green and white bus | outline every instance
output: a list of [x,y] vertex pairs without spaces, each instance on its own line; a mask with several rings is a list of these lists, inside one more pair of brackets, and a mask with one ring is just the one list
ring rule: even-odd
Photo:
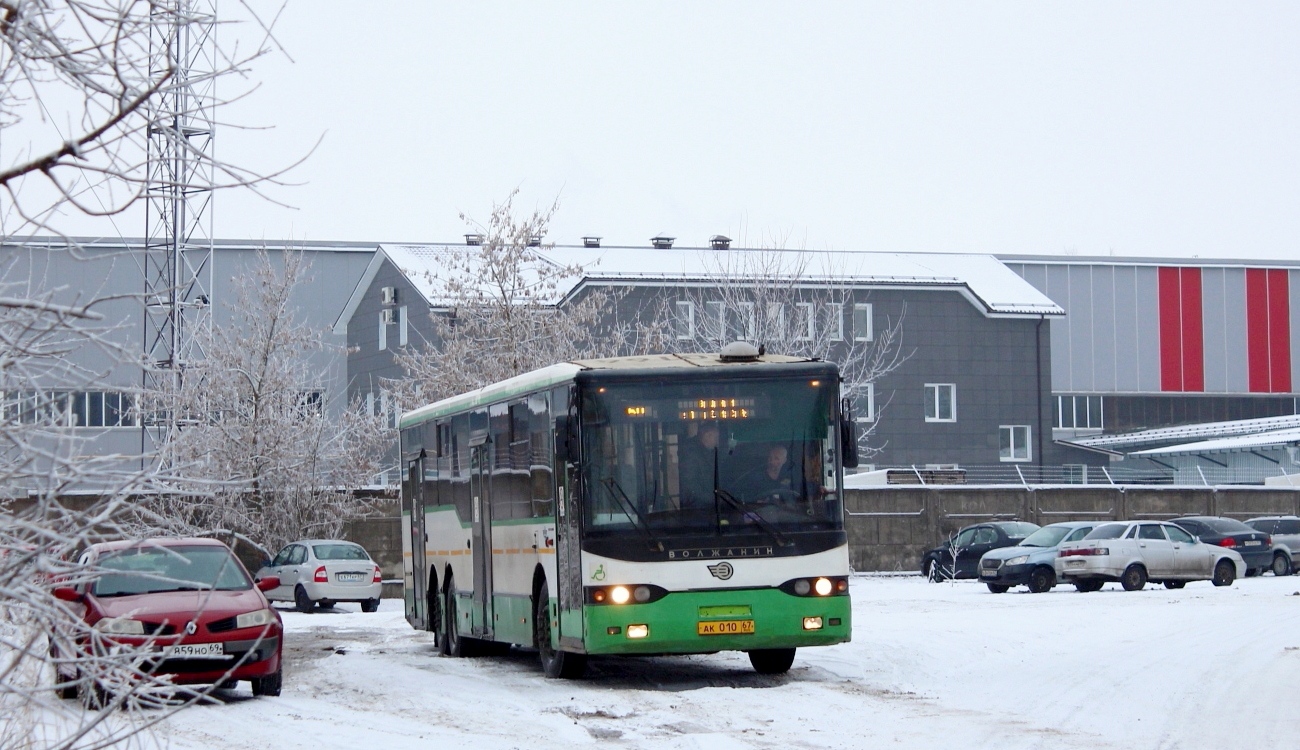
[[536,648],[548,677],[579,677],[589,655],[676,654],[745,650],[757,672],[780,673],[790,669],[797,647],[834,644],[850,640],[849,565],[841,499],[842,465],[856,465],[856,436],[834,363],[761,353],[738,341],[713,354],[624,357],[559,363],[408,412],[400,419],[406,616],[414,627],[436,631],[442,653],[454,656],[505,650],[511,645]]

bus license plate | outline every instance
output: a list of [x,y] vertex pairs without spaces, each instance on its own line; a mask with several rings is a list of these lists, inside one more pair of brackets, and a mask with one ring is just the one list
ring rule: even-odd
[[717,635],[750,634],[755,633],[755,622],[751,619],[743,620],[701,621],[697,623],[697,635]]
[[220,643],[204,643],[202,644],[181,644],[174,646],[167,658],[177,659],[200,658],[225,658],[224,645]]

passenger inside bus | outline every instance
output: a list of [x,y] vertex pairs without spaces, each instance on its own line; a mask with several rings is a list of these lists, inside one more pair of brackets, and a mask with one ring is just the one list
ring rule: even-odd
[[683,443],[679,452],[680,505],[684,509],[713,508],[714,500],[715,474],[717,468],[717,452],[720,435],[718,423],[706,422],[700,426],[696,435]]

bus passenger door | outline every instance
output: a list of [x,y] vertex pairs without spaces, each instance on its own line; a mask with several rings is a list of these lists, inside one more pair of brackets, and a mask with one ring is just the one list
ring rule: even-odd
[[471,616],[471,633],[478,638],[489,638],[493,635],[492,620],[492,556],[490,487],[489,474],[490,468],[489,443],[480,443],[471,447],[471,459],[470,474],[472,513],[471,546],[473,563],[473,606]]
[[410,621],[414,628],[429,629],[427,606],[428,605],[426,548],[427,540],[424,489],[424,465],[426,460],[423,456],[410,464],[408,471],[408,484],[411,500],[409,541],[411,557],[410,562],[412,574],[412,591],[408,606],[411,616]]

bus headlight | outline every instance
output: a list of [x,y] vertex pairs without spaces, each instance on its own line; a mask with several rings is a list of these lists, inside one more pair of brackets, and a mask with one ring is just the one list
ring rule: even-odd
[[820,630],[823,626],[823,618],[819,616],[803,617],[803,630]]
[[627,587],[623,586],[615,586],[609,591],[610,600],[615,604],[625,604],[631,599],[631,593]]
[[649,631],[648,624],[629,624],[626,629],[626,636],[630,639],[643,639],[648,637]]
[[848,578],[844,576],[821,576],[823,577],[793,579],[782,584],[779,588],[787,594],[803,597],[822,597],[847,595],[849,587]]
[[668,595],[668,590],[662,587],[650,584],[622,584],[602,587],[585,587],[585,600],[586,604],[603,605],[615,605],[644,604],[657,601]]

